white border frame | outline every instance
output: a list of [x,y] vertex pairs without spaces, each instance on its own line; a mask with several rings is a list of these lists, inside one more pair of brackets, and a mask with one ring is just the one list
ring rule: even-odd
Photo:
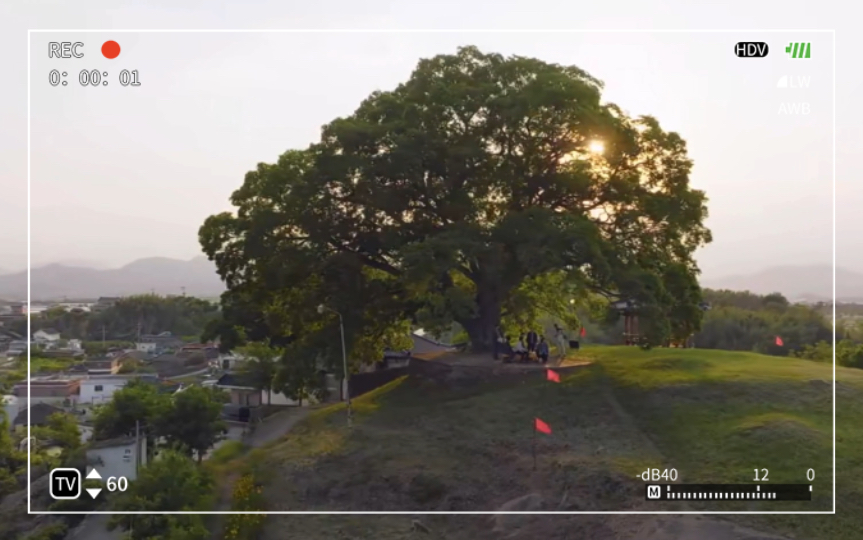
[[28,423],[27,504],[28,514],[43,515],[149,515],[172,514],[225,515],[242,514],[277,515],[569,515],[588,514],[646,515],[665,514],[677,515],[746,514],[766,515],[771,514],[836,514],[836,358],[835,354],[836,340],[835,334],[836,326],[836,29],[697,29],[693,30],[671,29],[445,29],[201,29],[28,29],[27,38],[27,301],[28,365],[27,369],[28,405],[30,398],[30,319],[31,283],[30,279],[31,261],[31,117],[30,113],[31,97],[31,36],[35,33],[284,33],[343,33],[366,34],[377,33],[400,34],[435,34],[468,33],[487,34],[504,33],[738,33],[829,33],[832,37],[832,98],[832,142],[833,146],[832,195],[833,223],[832,231],[833,277],[833,509],[829,511],[702,511],[546,511],[524,512],[480,511],[391,511],[261,511],[247,512],[225,511],[205,511],[201,512],[183,511],[152,512],[142,511],[123,512],[95,511],[58,512],[48,511],[32,511],[31,506],[30,414],[28,407]]

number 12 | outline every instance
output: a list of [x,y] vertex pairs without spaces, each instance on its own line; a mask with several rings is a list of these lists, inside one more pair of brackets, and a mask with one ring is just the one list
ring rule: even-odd
[[760,478],[759,477],[759,469],[754,469],[755,476],[754,481],[768,481],[768,469],[760,469],[760,470],[762,474]]

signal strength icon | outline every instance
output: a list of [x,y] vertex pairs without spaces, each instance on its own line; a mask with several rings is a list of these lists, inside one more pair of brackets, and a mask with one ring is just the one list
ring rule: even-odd
[[807,42],[793,42],[786,47],[785,52],[787,53],[794,59],[810,58],[811,43]]

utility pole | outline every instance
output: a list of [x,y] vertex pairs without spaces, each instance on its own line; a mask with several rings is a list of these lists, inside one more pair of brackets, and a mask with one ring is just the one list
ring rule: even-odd
[[140,466],[141,458],[140,430],[140,421],[136,419],[135,434],[135,465],[136,477],[137,479],[138,470]]
[[102,326],[102,343],[104,347],[106,340],[106,331],[104,323]]
[[186,287],[184,286],[181,287],[182,292],[182,296],[186,297]]
[[347,424],[349,428],[353,426],[353,415],[349,381],[350,375],[348,368],[346,349],[344,325],[343,319],[341,313],[322,304],[318,306],[318,313],[322,313],[325,311],[330,311],[336,314],[339,318],[343,361],[343,382],[342,387],[346,401],[347,411]]

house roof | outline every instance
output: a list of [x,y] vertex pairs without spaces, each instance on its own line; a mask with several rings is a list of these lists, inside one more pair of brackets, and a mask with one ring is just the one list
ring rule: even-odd
[[38,332],[36,333],[41,332],[48,334],[60,334],[60,332],[53,328],[44,328],[37,331]]
[[86,379],[94,383],[99,383],[100,381],[121,380],[130,380],[137,379],[154,381],[158,381],[158,376],[154,374],[115,374],[109,375],[107,374],[103,375],[91,375]]
[[251,381],[250,377],[242,373],[229,372],[222,375],[216,382],[216,386],[226,386],[244,388],[254,389],[255,385]]
[[117,358],[121,360],[125,359],[144,360],[151,358],[152,355],[149,352],[143,351],[134,350],[125,352]]
[[84,366],[88,369],[109,369],[113,367],[118,364],[118,359],[113,358],[111,359],[88,360],[84,362]]
[[413,348],[411,352],[413,354],[428,354],[448,352],[453,350],[453,347],[436,341],[427,337],[414,333],[411,335],[413,342]]
[[63,409],[43,403],[38,403],[22,411],[17,415],[12,426],[27,425],[28,409],[30,412],[30,425],[33,426],[42,425],[46,424],[48,419],[52,414],[59,413],[66,413]]

